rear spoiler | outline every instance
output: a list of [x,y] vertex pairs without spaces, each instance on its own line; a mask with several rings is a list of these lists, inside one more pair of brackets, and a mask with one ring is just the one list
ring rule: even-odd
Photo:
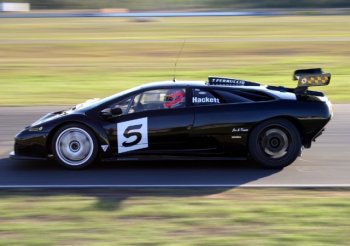
[[305,69],[295,70],[294,73],[293,78],[294,80],[298,80],[298,84],[297,89],[302,88],[306,90],[308,86],[324,86],[329,84],[331,79],[331,74],[329,73],[324,73],[322,69],[320,68],[315,68],[311,69]]

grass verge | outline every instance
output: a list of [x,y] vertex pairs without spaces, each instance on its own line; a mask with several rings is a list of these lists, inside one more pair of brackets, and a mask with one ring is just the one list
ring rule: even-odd
[[178,63],[177,78],[183,80],[206,80],[209,75],[233,77],[274,85],[282,85],[294,87],[296,83],[291,80],[292,71],[299,68],[321,67],[334,75],[329,86],[316,89],[326,92],[333,102],[350,102],[350,59],[350,16],[279,16],[277,17],[224,17],[164,18],[154,19],[150,22],[136,22],[131,19],[113,18],[89,18],[1,19],[0,32],[0,105],[41,105],[74,104],[90,98],[103,97],[146,82],[172,79],[175,59],[183,41],[187,41]]
[[350,195],[349,190],[335,189],[331,190],[275,189],[204,189],[136,190],[74,191],[23,191],[1,192],[0,213],[0,245],[18,244],[33,245],[70,245],[74,244],[95,245],[250,245],[346,245],[350,238],[349,233]]

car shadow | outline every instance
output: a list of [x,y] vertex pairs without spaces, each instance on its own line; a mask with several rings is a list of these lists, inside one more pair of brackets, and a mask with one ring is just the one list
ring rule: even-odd
[[1,196],[54,196],[69,195],[94,196],[97,200],[95,207],[102,210],[114,210],[119,208],[121,202],[128,198],[138,196],[165,197],[186,197],[215,195],[274,174],[282,170],[261,169],[251,162],[247,161],[192,161],[188,162],[180,161],[125,161],[113,163],[98,163],[90,168],[82,170],[65,170],[52,161],[15,161],[4,157],[0,162],[0,182]]

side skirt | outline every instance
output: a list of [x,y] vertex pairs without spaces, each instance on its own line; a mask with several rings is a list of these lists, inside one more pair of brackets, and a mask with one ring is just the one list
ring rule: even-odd
[[189,156],[145,156],[141,157],[114,157],[101,159],[101,161],[106,162],[128,161],[165,161],[165,160],[169,161],[173,160],[190,161],[206,161],[211,160],[216,161],[231,160],[242,161],[247,160],[247,157],[209,157]]

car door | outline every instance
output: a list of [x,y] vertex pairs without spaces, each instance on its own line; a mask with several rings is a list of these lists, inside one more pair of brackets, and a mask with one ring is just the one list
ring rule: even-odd
[[217,124],[218,120],[218,111],[220,111],[220,106],[223,102],[221,98],[210,90],[206,88],[191,88],[191,96],[190,105],[194,110],[195,120],[190,136],[192,148],[197,150],[197,153],[209,154],[218,153],[222,151],[219,135],[220,135],[220,131],[221,125]]
[[250,113],[254,105],[251,100],[238,95],[233,91],[214,88],[192,88],[192,96],[191,105],[194,109],[195,120],[190,135],[190,141],[194,144],[193,148],[200,150],[202,154],[225,154],[238,156],[245,152],[248,130],[253,124],[252,119],[254,116]]
[[177,154],[182,153],[188,148],[189,132],[191,130],[194,120],[193,108],[187,106],[186,97],[186,88],[160,88],[158,89],[149,89],[133,95],[116,103],[111,107],[118,107],[122,108],[123,114],[114,118],[114,122],[106,125],[106,130],[109,134],[110,142],[113,146],[115,155],[132,155],[165,154]]

